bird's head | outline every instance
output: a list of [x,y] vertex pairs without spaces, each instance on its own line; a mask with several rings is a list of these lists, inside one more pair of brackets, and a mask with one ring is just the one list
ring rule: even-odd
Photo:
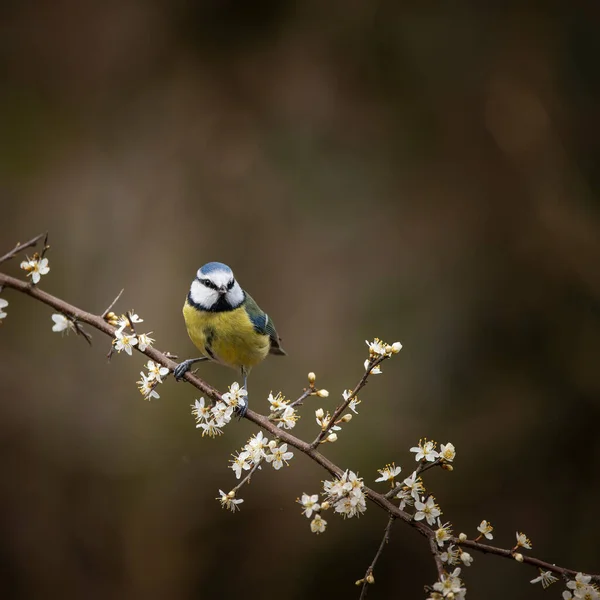
[[190,299],[204,310],[230,310],[240,305],[244,299],[244,292],[238,284],[230,267],[222,263],[216,262],[211,262],[206,264],[199,269],[190,289]]

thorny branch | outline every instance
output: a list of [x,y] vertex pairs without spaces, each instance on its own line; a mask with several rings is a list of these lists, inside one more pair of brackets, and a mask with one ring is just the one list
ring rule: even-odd
[[[75,323],[84,323],[113,338],[117,329],[103,319],[119,298],[121,293],[100,316],[83,310],[41,290],[36,286],[13,277],[0,273],[0,290],[4,287],[11,288],[59,311]],[[444,567],[436,544],[435,531],[422,522],[414,520],[413,516],[401,509],[390,501],[401,486],[397,486],[384,495],[364,486],[363,490],[369,500],[388,513],[389,519],[382,541],[373,561],[368,569],[361,594],[362,599],[366,593],[368,576],[371,575],[387,541],[392,524],[397,519],[402,520],[417,531],[428,540],[436,565],[439,577],[444,573]],[[314,442],[308,443],[296,437],[273,423],[266,417],[249,409],[244,417],[272,435],[303,453],[335,477],[340,478],[345,471],[315,449],[326,435],[328,431],[322,431]],[[506,549],[485,544],[472,540],[462,540],[454,536],[450,541],[459,546],[509,559],[515,560],[514,549]],[[338,406],[330,421],[331,426],[365,385],[371,369],[381,363],[386,357],[371,360],[366,371],[348,398]],[[522,562],[545,571],[549,571],[563,577],[574,578],[578,571],[561,567],[527,555],[522,555]],[[193,373],[187,372],[184,376],[185,380],[211,399],[216,402],[221,400],[221,393]],[[143,351],[136,347],[135,349],[171,371],[176,365],[170,354],[161,352],[150,346]],[[36,244],[47,234],[40,234],[28,242],[18,245],[11,251],[0,258],[0,263],[12,258],[19,252]],[[421,462],[417,470],[417,475],[441,463],[437,460],[433,462]],[[294,404],[300,404],[310,393],[310,389],[304,392]],[[593,582],[600,583],[600,574],[590,575]],[[246,480],[252,475],[254,469],[246,476]]]

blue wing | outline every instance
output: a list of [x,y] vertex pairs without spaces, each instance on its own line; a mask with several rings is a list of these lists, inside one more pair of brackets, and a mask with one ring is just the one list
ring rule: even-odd
[[271,347],[270,352],[273,354],[278,354],[285,355],[285,351],[281,348],[280,339],[273,323],[265,312],[261,310],[253,299],[247,294],[245,303],[247,312],[256,332],[270,337],[270,341]]

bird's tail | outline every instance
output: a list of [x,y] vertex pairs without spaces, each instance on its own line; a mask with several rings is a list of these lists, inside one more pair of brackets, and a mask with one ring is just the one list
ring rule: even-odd
[[277,346],[271,346],[269,354],[275,355],[286,356],[287,354],[281,347]]

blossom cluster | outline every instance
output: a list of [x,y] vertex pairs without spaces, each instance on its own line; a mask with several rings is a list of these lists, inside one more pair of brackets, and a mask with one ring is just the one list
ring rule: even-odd
[[236,382],[229,387],[229,391],[221,396],[222,400],[213,405],[207,403],[203,397],[198,400],[192,406],[192,413],[195,417],[196,421],[196,427],[202,429],[202,436],[215,437],[222,434],[223,427],[227,425],[231,420],[234,412],[238,407],[244,406],[246,402],[247,391]]
[[47,274],[50,270],[48,258],[43,258],[36,252],[31,259],[27,256],[27,260],[21,262],[19,267],[27,272],[27,276],[31,277],[32,283],[35,285],[39,283],[41,276]]
[[365,481],[352,471],[346,470],[340,477],[333,481],[323,480],[323,500],[320,504],[318,494],[311,495],[304,493],[297,501],[303,508],[302,512],[308,519],[314,514],[310,526],[313,533],[323,533],[328,523],[322,517],[320,513],[331,508],[345,518],[357,517],[366,511],[366,498],[363,490]]
[[233,456],[230,467],[234,472],[237,479],[241,478],[242,471],[247,471],[258,465],[264,460],[272,465],[275,470],[279,470],[284,465],[289,466],[288,462],[293,456],[293,452],[287,450],[287,444],[278,445],[275,440],[268,440],[261,431],[250,438],[242,450]]
[[[600,591],[597,585],[590,583],[591,577],[580,572],[576,574],[575,579],[567,582],[567,589],[561,594],[564,600],[578,599],[587,600],[596,600],[600,599]],[[546,577],[551,573],[547,570],[545,573]],[[554,577],[550,583],[552,583],[558,579]],[[545,585],[542,580],[542,585],[545,587],[550,584]],[[537,582],[537,580],[532,580],[532,583]]]
[[[369,349],[369,358],[364,363],[365,370],[369,370],[370,365],[374,362],[383,358],[388,358],[395,354],[399,353],[402,348],[402,344],[399,342],[395,342],[391,345],[384,342],[378,338],[376,338],[371,342],[364,340]],[[371,366],[369,373],[372,374],[379,374],[382,372],[379,364]]]
[[146,400],[149,400],[160,397],[155,388],[164,381],[162,378],[167,376],[170,370],[151,360],[149,360],[145,365],[149,373],[140,372],[141,380],[137,382],[138,388],[140,392]]
[[[288,462],[294,456],[293,452],[289,451],[285,443],[278,445],[277,440],[269,440],[260,432],[251,437],[245,445],[242,450],[232,456],[230,467],[234,472],[237,479],[241,478],[243,471],[249,471],[248,475],[233,489],[227,494],[220,490],[218,499],[223,507],[232,511],[239,510],[239,504],[244,500],[235,497],[238,490],[244,483],[249,481],[254,470],[259,469],[262,462],[265,461],[273,466],[275,470],[281,469],[284,465],[289,466]],[[212,409],[206,409],[202,403],[202,409],[205,414],[209,415]],[[232,405],[227,408],[233,410]]]
[[285,398],[279,391],[274,397],[272,391],[268,397],[271,411],[270,420],[277,422],[278,428],[293,429],[299,416],[295,408],[290,405],[290,401],[285,399]]
[[466,596],[466,590],[460,577],[461,568],[456,567],[452,573],[444,573],[440,578],[440,580],[433,585],[433,590],[427,600],[441,600],[444,598],[452,598],[455,600],[463,600]]
[[149,336],[153,332],[136,334],[134,324],[144,322],[133,310],[128,313],[118,316],[111,312],[106,315],[105,320],[112,325],[116,327],[115,336],[113,343],[114,349],[119,353],[124,350],[127,354],[131,356],[133,347],[137,345],[140,351],[144,352],[148,348],[152,346],[155,340]]

